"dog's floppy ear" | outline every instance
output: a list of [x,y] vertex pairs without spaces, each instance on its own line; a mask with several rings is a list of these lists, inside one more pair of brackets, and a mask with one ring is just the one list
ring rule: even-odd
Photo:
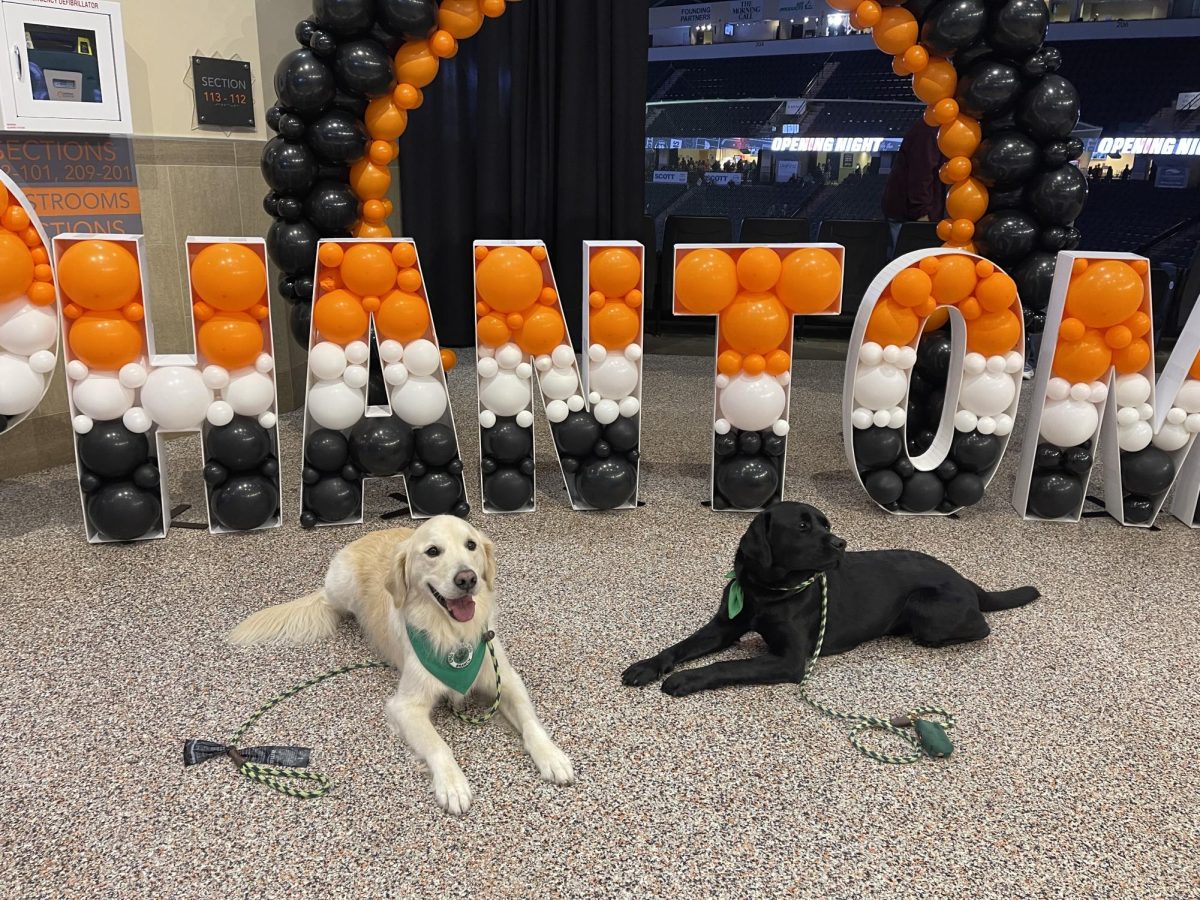
[[410,541],[406,540],[398,546],[394,557],[391,562],[385,582],[385,587],[392,596],[394,607],[401,608],[404,604],[408,591],[407,578],[407,558]]
[[754,518],[742,539],[739,546],[740,550],[748,560],[764,568],[770,567],[772,563],[772,548],[769,534],[770,528],[770,512],[763,511]]
[[484,581],[489,591],[494,590],[497,573],[496,553],[495,546],[492,540],[481,534],[479,536],[485,557],[485,562]]

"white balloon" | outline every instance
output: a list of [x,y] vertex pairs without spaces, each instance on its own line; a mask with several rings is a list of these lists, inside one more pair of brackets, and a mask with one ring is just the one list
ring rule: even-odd
[[553,423],[558,423],[564,421],[569,413],[569,410],[564,400],[556,399],[546,403],[546,412],[548,420]]
[[265,412],[259,415],[258,420],[260,426],[266,429],[274,428],[277,423],[277,416],[272,412]]
[[965,374],[972,375],[976,375],[982,373],[987,367],[987,360],[982,354],[973,352],[968,354],[964,357],[963,368]]
[[1069,397],[1071,385],[1067,380],[1059,377],[1054,377],[1049,380],[1046,391],[1046,395],[1049,400],[1055,401],[1064,400]]
[[778,436],[783,436],[789,433],[789,425],[787,421],[781,419],[772,424],[772,433]]
[[623,356],[614,354],[598,364],[592,366],[590,373],[590,386],[600,394],[602,398],[618,400],[630,395],[636,390],[639,378],[638,367]]
[[1007,414],[1003,414],[995,417],[995,434],[1000,437],[1005,437],[1011,434],[1014,424],[1013,418]]
[[229,424],[232,420],[234,415],[234,411],[231,405],[223,400],[217,400],[210,404],[207,413],[207,419],[209,423],[215,426],[221,426]]
[[625,357],[632,362],[636,362],[640,360],[644,354],[641,346],[635,343],[631,343],[625,348],[624,353]]
[[890,409],[900,404],[906,394],[908,386],[908,376],[899,368],[889,363],[885,363],[875,366],[860,366],[856,375],[854,387],[854,399],[860,405],[872,410]]
[[532,411],[526,409],[518,413],[516,417],[516,422],[519,427],[528,428],[532,426],[534,419]]
[[349,365],[343,373],[343,379],[345,383],[354,388],[362,388],[366,386],[369,380],[369,373],[367,367],[360,365]]
[[484,410],[479,415],[479,422],[482,428],[491,428],[496,424],[497,418],[494,412]]
[[781,386],[786,386],[790,384],[792,375],[790,371],[786,371],[775,377],[777,381]]
[[750,376],[742,373],[733,379],[728,387],[720,392],[718,404],[721,415],[734,427],[744,430],[758,431],[769,427],[783,416],[786,405],[786,393],[775,379],[767,375]]
[[143,386],[148,376],[148,372],[146,367],[136,362],[132,362],[123,366],[118,373],[118,377],[122,385],[126,387],[136,389]]
[[1004,356],[992,356],[987,358],[986,363],[987,370],[994,373],[1004,373],[1006,370],[1006,360]]
[[271,372],[274,368],[274,358],[268,353],[262,353],[257,358],[254,366],[257,371],[264,374]]
[[868,366],[875,366],[880,364],[883,360],[883,350],[882,346],[875,342],[865,342],[860,348],[859,355],[859,359],[862,364]]
[[576,394],[568,398],[566,402],[570,411],[575,412],[583,410],[585,406],[584,398],[580,395]]
[[548,354],[539,355],[535,360],[535,368],[540,373],[548,372],[553,366],[553,362],[551,356]]
[[[414,427],[423,427],[439,421],[445,412],[448,404],[446,389],[440,380],[430,375],[410,375],[404,384],[391,391],[391,407],[403,421]],[[407,348],[405,359],[412,364]]]
[[891,365],[898,365],[901,348],[896,345],[889,345],[883,348],[883,361]]
[[520,379],[513,371],[501,371],[494,376],[483,381],[479,390],[479,399],[484,408],[492,411],[501,416],[515,415],[530,405],[532,397],[530,382]]
[[961,408],[969,410],[979,416],[993,417],[1007,411],[1017,397],[1017,387],[1012,375],[987,370],[979,374],[965,377],[962,384],[959,402]]
[[1138,408],[1138,415],[1140,419],[1148,421],[1154,417],[1154,410],[1150,403],[1143,403]]
[[906,412],[903,408],[897,407],[890,411],[888,426],[893,429],[898,429],[904,427],[907,420],[907,416]]
[[362,390],[353,388],[341,380],[322,380],[310,388],[307,401],[307,413],[321,427],[337,430],[348,428],[358,422],[365,414],[365,397]]
[[1172,407],[1167,413],[1166,421],[1172,424],[1182,425],[1186,421],[1187,415],[1187,411],[1179,407]]
[[1185,427],[1188,432],[1192,434],[1200,433],[1200,413],[1193,413],[1188,415],[1185,421]]
[[32,370],[40,374],[49,374],[55,367],[57,360],[55,354],[50,350],[37,350],[29,356],[29,364]]
[[257,416],[271,409],[275,400],[275,386],[271,377],[254,369],[243,369],[232,373],[229,385],[222,393],[223,399],[228,402],[235,413],[248,416]]
[[527,362],[522,362],[516,367],[515,371],[518,377],[524,380],[528,380],[532,378],[533,372],[533,367]]
[[407,379],[409,374],[407,369],[401,362],[395,362],[384,367],[383,372],[384,381],[389,385],[394,386],[402,385]]
[[29,356],[37,351],[51,348],[56,344],[58,332],[58,321],[53,305],[45,307],[17,299],[0,304],[0,349],[22,356]]
[[1109,393],[1107,384],[1100,382],[1093,382],[1090,390],[1088,399],[1094,404],[1101,404],[1106,403]]
[[571,347],[566,344],[561,344],[552,351],[551,357],[554,366],[560,368],[568,368],[573,367],[576,361],[575,355]]
[[135,391],[121,383],[118,376],[111,373],[96,373],[76,383],[72,390],[72,399],[77,410],[90,418],[103,421],[114,420],[121,417],[135,403]]
[[436,345],[430,341],[423,339],[419,339],[408,344],[404,349],[404,362],[410,373],[419,376],[429,376],[434,374],[441,365],[441,358],[440,353]]
[[1088,383],[1076,383],[1071,385],[1069,395],[1072,399],[1079,400],[1086,400],[1090,401],[1091,391],[1091,385]]
[[872,411],[863,407],[859,407],[853,410],[851,417],[852,426],[856,429],[863,430],[871,427],[873,423],[873,416]]
[[1133,407],[1148,401],[1151,394],[1151,383],[1144,375],[1135,373],[1117,376],[1115,388],[1116,398],[1119,405]]
[[389,339],[382,341],[379,345],[379,355],[381,359],[385,364],[398,362],[402,360],[403,356],[403,345],[396,340]]
[[603,425],[609,424],[617,419],[620,414],[619,407],[616,401],[611,399],[604,399],[594,407],[593,414],[597,421]]
[[1190,379],[1185,381],[1179,390],[1173,404],[1183,409],[1189,414],[1200,413],[1200,380]]
[[122,417],[122,421],[126,428],[135,433],[145,433],[149,431],[153,424],[152,420],[143,408],[135,406],[126,411]]
[[181,366],[168,366],[152,369],[141,391],[141,405],[153,421],[165,430],[187,430],[198,428],[204,420],[213,397],[211,389],[207,387],[201,374],[196,368]]
[[714,431],[718,434],[725,434],[729,433],[732,427],[730,423],[726,419],[720,418],[714,422]]
[[1183,424],[1167,422],[1158,434],[1154,435],[1153,440],[1154,446],[1167,452],[1174,452],[1185,447],[1192,436],[1187,431]]
[[981,416],[978,420],[976,428],[981,434],[987,435],[994,434],[996,429],[996,420],[990,416]]
[[[514,343],[507,343],[498,348],[494,357],[501,369],[515,369],[518,364],[526,357],[520,347]],[[553,358],[557,359],[558,351],[557,347]]]
[[496,354],[495,348],[479,345],[476,349],[477,356],[481,358],[494,358]]
[[1134,424],[1126,426],[1118,426],[1118,442],[1120,449],[1129,452],[1136,452],[1144,449],[1149,446],[1154,437],[1152,429],[1148,422],[1138,420]]
[[618,402],[619,408],[621,416],[627,418],[638,414],[640,410],[640,401],[635,397],[627,397]]
[[1041,424],[1041,437],[1060,448],[1071,448],[1083,443],[1095,436],[1099,423],[1099,417],[1096,406],[1088,402],[1068,398],[1049,401],[1044,408]]
[[882,409],[874,412],[872,418],[873,424],[877,427],[888,427],[891,418],[890,411],[886,409]]
[[[208,365],[203,369],[201,374],[205,385],[211,389],[216,390],[223,389],[228,386],[230,379],[230,372],[220,365]],[[130,387],[139,387],[141,384],[133,383],[139,380],[143,385],[147,374],[143,368],[135,363],[131,363],[121,369],[120,375],[123,383]]]
[[342,347],[334,343],[325,341],[315,345],[309,353],[309,369],[317,379],[329,381],[340,378],[347,364],[346,354]]
[[1123,407],[1117,410],[1116,419],[1119,425],[1128,426],[1138,422],[1139,418],[1137,409],[1133,407]]
[[7,416],[22,415],[37,406],[44,392],[46,385],[45,376],[33,370],[25,358],[7,353],[0,353],[0,414]]
[[954,426],[957,431],[966,433],[973,431],[977,428],[978,422],[978,418],[975,413],[968,410],[962,409],[957,412],[954,419]]
[[477,371],[480,376],[484,378],[489,378],[494,376],[499,370],[499,365],[494,358],[480,358],[477,363]]
[[592,344],[588,349],[588,357],[593,362],[601,362],[607,357],[607,349],[601,344]]
[[731,378],[723,373],[718,373],[715,377],[715,385],[718,390],[723,389],[728,386]]
[[556,367],[539,375],[539,382],[541,390],[544,396],[551,399],[564,400],[576,393],[579,387],[578,376],[573,368],[562,368]]
[[78,360],[70,360],[66,366],[66,374],[69,379],[76,381],[86,378],[89,373],[88,367],[82,362]]
[[1022,372],[1024,367],[1024,357],[1022,353],[1014,350],[1009,352],[1005,357],[1005,367],[1004,371],[1008,374],[1017,374]]
[[89,417],[85,415],[75,415],[72,420],[72,425],[74,432],[81,435],[89,433],[93,429],[94,421]]
[[365,341],[357,340],[359,341],[353,341],[345,346],[345,353],[346,359],[349,363],[361,365],[367,363],[369,356],[369,348]]
[[588,396],[588,400],[589,404],[594,405],[600,402],[601,399],[603,399],[599,393],[595,391],[591,391]]

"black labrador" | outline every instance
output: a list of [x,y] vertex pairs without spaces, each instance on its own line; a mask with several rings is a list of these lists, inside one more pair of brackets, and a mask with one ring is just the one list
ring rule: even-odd
[[1034,586],[999,592],[986,592],[945,563],[923,553],[901,550],[846,552],[846,542],[832,533],[827,519],[818,509],[803,503],[783,502],[757,515],[742,538],[736,554],[734,570],[743,595],[743,607],[730,617],[729,598],[734,581],[726,586],[717,615],[693,635],[646,660],[628,667],[621,677],[626,685],[640,686],[652,682],[684,663],[729,647],[750,630],[761,634],[770,652],[757,657],[719,662],[670,675],[661,690],[676,697],[730,685],[799,682],[814,648],[820,615],[821,591],[819,580],[800,590],[799,586],[819,572],[828,578],[827,626],[822,656],[839,654],[880,636],[909,634],[916,643],[935,647],[983,639],[990,629],[982,613],[1024,606],[1040,596]]

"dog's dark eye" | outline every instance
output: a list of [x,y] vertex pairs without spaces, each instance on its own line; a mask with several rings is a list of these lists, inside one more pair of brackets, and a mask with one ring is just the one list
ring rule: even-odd
[[809,530],[810,525],[808,521],[801,520],[798,525],[799,530],[804,531]]
[[426,549],[425,554],[429,557],[436,557],[440,555],[441,551],[437,546],[432,546]]
[[476,543],[472,540],[467,540],[465,547],[470,551],[474,551],[477,547]]

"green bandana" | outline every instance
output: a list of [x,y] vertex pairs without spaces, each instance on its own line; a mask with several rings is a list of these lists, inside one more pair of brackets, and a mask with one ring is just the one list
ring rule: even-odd
[[[485,643],[481,636],[468,661],[462,647],[447,654],[441,654],[432,643],[426,633],[410,626],[406,626],[409,639],[417,658],[428,672],[449,688],[461,694],[466,694],[475,680],[485,658]],[[461,666],[451,665],[450,659],[458,660],[459,656],[466,661]]]
[[732,619],[738,616],[743,608],[743,591],[739,583],[736,579],[736,571],[730,570],[725,577],[732,582],[729,589],[727,606],[729,618]]

